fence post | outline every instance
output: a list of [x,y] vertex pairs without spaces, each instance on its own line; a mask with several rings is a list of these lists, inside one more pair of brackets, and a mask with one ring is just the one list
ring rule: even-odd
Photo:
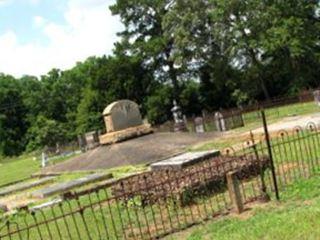
[[237,179],[236,172],[232,171],[234,172],[228,172],[227,175],[227,184],[230,197],[230,198],[235,209],[238,214],[241,214],[244,210],[244,206],[241,198],[241,194],[239,184],[239,180]]
[[268,153],[271,165],[272,178],[274,186],[276,198],[278,200],[280,200],[278,187],[277,180],[276,176],[274,163],[272,151],[270,139],[266,117],[265,112],[264,110],[261,110],[261,114],[263,123],[264,130],[266,141],[267,146],[268,150]]
[[257,144],[255,142],[254,136],[252,131],[250,131],[250,136],[252,144],[252,148],[254,152],[257,162],[259,163],[260,171],[261,188],[262,198],[263,201],[269,201],[270,199],[267,193],[267,189],[264,177],[264,171],[258,151],[257,146]]

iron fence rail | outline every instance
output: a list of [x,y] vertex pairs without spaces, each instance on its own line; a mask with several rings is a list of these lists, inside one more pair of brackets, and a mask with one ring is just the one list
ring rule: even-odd
[[0,240],[69,239],[157,239],[173,232],[187,228],[195,224],[227,214],[231,211],[233,206],[227,190],[225,175],[231,171],[236,171],[239,181],[242,200],[245,204],[263,198],[267,195],[272,197],[275,187],[270,166],[270,153],[273,159],[276,177],[280,192],[287,186],[300,179],[307,178],[319,173],[320,167],[320,126],[315,123],[308,123],[306,127],[298,127],[290,131],[281,131],[276,135],[270,137],[270,145],[267,144],[266,135],[256,136],[252,135],[241,148],[234,150],[230,147],[223,156],[217,157],[179,171],[167,170],[160,172],[145,173],[116,181],[91,189],[67,193],[62,196],[62,201],[42,209],[21,209],[14,215],[8,216],[0,220]]

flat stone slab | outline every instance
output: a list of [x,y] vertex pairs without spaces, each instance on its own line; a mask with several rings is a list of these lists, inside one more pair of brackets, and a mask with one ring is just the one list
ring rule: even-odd
[[23,182],[8,186],[1,189],[0,190],[0,196],[4,196],[17,192],[29,189],[45,184],[52,182],[54,179],[54,177],[45,177],[47,178],[43,178],[36,181],[28,182]]
[[193,165],[203,161],[220,155],[220,151],[218,150],[213,150],[211,151],[192,152],[188,152],[168,159],[152,164],[151,165],[151,169],[154,170],[168,169],[169,168],[181,169],[187,166]]
[[53,185],[33,192],[34,193],[31,193],[32,197],[37,198],[41,198],[41,199],[57,194],[66,192],[74,188],[80,187],[91,183],[108,179],[112,178],[112,174],[92,174],[81,178],[67,182]]

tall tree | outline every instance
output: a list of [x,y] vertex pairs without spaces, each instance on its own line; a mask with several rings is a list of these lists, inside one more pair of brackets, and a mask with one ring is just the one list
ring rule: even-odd
[[164,16],[169,12],[172,0],[141,0],[137,1],[127,0],[117,0],[115,4],[110,7],[111,10],[114,15],[119,15],[126,29],[118,35],[122,36],[122,43],[125,51],[130,55],[137,55],[142,59],[144,59],[144,65],[149,69],[154,72],[154,77],[163,82],[169,82],[172,84],[174,91],[174,97],[177,99],[180,91],[179,76],[182,70],[181,67],[174,64],[173,55],[174,43],[172,37],[164,34],[164,32],[162,24]]
[[26,117],[26,109],[23,103],[23,99],[21,94],[22,88],[19,81],[8,75],[0,74],[0,155],[6,155],[10,156],[20,154],[24,150],[25,144],[25,136],[27,129],[27,125],[25,121]]
[[[226,59],[225,63],[230,64],[244,73],[242,81],[245,86],[250,86],[262,91],[266,99],[270,97],[270,89],[278,79],[274,78],[278,71],[288,72],[287,67],[294,73],[292,82],[299,82],[299,78],[313,69],[307,67],[306,59],[312,66],[319,65],[319,59],[317,54],[319,50],[319,21],[315,12],[318,5],[318,0],[306,1],[308,0],[278,1],[268,0],[264,1],[256,0],[241,1],[235,0],[226,1],[222,0],[211,0],[189,1],[175,0],[171,7],[171,13],[167,14],[167,35],[174,36],[174,43],[179,57],[190,62],[200,59],[206,59],[205,55],[210,57],[203,61],[207,63],[214,57],[214,53],[221,53],[221,59]],[[280,59],[291,64],[277,65],[282,68],[272,72],[271,78],[269,69],[270,63],[276,62]],[[319,75],[316,73],[308,75]]]

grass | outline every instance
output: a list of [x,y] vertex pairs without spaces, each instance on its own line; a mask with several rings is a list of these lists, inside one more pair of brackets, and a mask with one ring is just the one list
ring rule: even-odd
[[40,170],[40,165],[39,161],[35,160],[34,157],[28,156],[22,156],[18,158],[9,158],[1,160],[0,161],[0,186],[14,182],[24,179],[25,179],[31,176],[31,174],[35,173]]
[[[40,163],[38,160],[34,160],[34,157],[29,155],[24,155],[20,157],[14,158],[0,159],[0,186],[27,178],[40,170]],[[246,123],[245,127],[234,130],[234,133],[227,137],[217,138],[212,141],[202,145],[190,148],[189,150],[194,151],[214,149],[223,149],[234,145],[242,141],[238,136],[238,135],[254,128],[261,126],[261,120],[258,115],[258,112],[244,114],[244,119]],[[278,108],[267,109],[266,112],[269,123],[275,122],[285,117],[295,115],[303,115],[313,113],[320,110],[312,101],[311,103],[294,104]],[[118,177],[138,171],[144,170],[145,166],[126,166],[120,168],[112,169],[111,172],[113,172],[116,178]],[[69,159],[71,157],[63,157],[54,161],[59,162]]]
[[221,219],[217,221],[205,224],[167,238],[168,239],[181,239],[196,240],[209,239],[224,240],[233,239],[246,240],[263,239],[267,240],[280,239],[286,239],[290,240],[299,239],[319,239],[320,233],[320,194],[319,190],[320,184],[320,177],[318,176],[298,182],[289,187],[282,193],[280,202],[271,202],[265,205],[254,206],[249,212],[245,213],[243,217],[239,216],[232,216]]
[[[249,136],[241,135],[251,130],[262,127],[262,119],[259,111],[244,114],[243,117],[245,125],[244,127],[238,128],[231,131],[225,136],[218,138],[206,143],[199,145],[190,148],[191,151],[200,151],[204,150],[217,149],[222,150],[228,147],[241,143],[246,140]],[[292,116],[301,116],[319,112],[320,108],[313,102],[307,103],[301,103],[288,105],[286,106],[267,109],[265,110],[267,118],[268,124],[272,124],[278,122],[282,119]]]
[[[153,232],[158,226],[161,231],[170,228],[170,221],[174,228],[181,229],[179,221],[183,224],[192,222],[195,214],[199,220],[206,216],[223,211],[230,206],[230,200],[226,191],[221,194],[206,195],[193,198],[194,205],[184,206],[179,206],[168,200],[166,204],[148,205],[142,208],[140,199],[130,199],[125,203],[121,201],[113,201],[110,188],[102,190],[64,203],[45,210],[34,216],[27,214],[25,218],[18,215],[12,219],[18,223],[20,228],[26,223],[29,225],[49,219],[55,219],[54,215],[65,217],[52,223],[50,228],[51,234],[58,234],[58,230],[53,223],[59,226],[62,235],[61,239],[69,239],[67,225],[70,230],[72,236],[80,236],[84,239],[102,239],[98,234],[109,235],[112,240],[118,235],[122,239],[124,233],[133,237],[139,237],[139,231],[142,227],[143,234],[148,234],[147,227],[149,223]],[[307,180],[301,180],[305,176],[300,176],[299,182],[291,186],[285,192],[281,192],[282,201],[278,203],[272,202],[264,206],[255,206],[251,212],[245,214],[245,218],[227,217],[209,224],[182,233],[172,239],[271,239],[281,235],[285,237],[281,239],[293,239],[297,235],[300,240],[304,235],[311,230],[310,224],[317,227],[320,223],[312,215],[320,206],[320,195],[317,191],[320,185],[320,176]],[[303,163],[310,166],[310,160],[315,160],[320,152],[319,145],[314,143],[317,135],[309,133],[304,139],[299,136],[288,136],[285,143],[275,149],[274,156],[278,175],[281,175],[280,167],[285,159],[288,163]],[[133,167],[123,167],[113,170],[118,177],[139,170]],[[244,187],[246,194],[249,198],[254,196],[254,189],[250,192],[250,188],[259,187],[256,182],[245,182]],[[30,232],[31,239],[38,239],[38,230],[34,227]],[[43,235],[42,239],[50,238],[44,224],[40,228]],[[291,225],[300,229],[291,234],[290,229]],[[293,148],[298,143],[305,149],[301,153],[299,148]],[[77,210],[80,205],[84,208],[84,216]],[[289,183],[284,182],[281,186],[282,191]],[[286,159],[283,155],[283,152],[289,152]],[[86,232],[85,223],[90,230],[90,233]],[[313,235],[308,234],[307,239],[312,239]],[[75,211],[71,216],[64,214]],[[306,224],[301,218],[309,219]],[[134,233],[131,233],[130,225],[132,225]],[[26,231],[20,233],[25,237]],[[11,239],[17,239],[17,234]],[[312,150],[313,156],[307,149]],[[313,174],[319,172],[318,168]],[[266,186],[271,186],[269,181]],[[93,202],[95,207],[90,207]],[[6,232],[4,227],[1,232]],[[77,232],[77,226],[81,229]],[[153,220],[156,215],[157,221]],[[140,170],[144,170],[143,165]],[[277,228],[280,223],[281,228]]]

